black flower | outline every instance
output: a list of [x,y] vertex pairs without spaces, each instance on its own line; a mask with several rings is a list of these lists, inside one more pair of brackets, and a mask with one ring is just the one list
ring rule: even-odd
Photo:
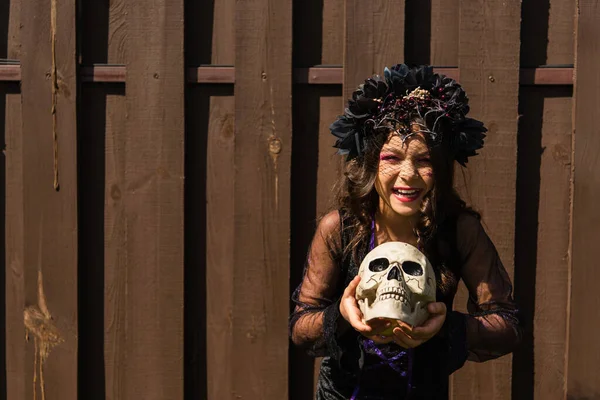
[[405,124],[416,116],[422,117],[428,127],[423,132],[427,133],[433,141],[443,140],[449,143],[456,160],[464,166],[470,156],[477,155],[476,151],[482,148],[486,130],[482,122],[466,117],[469,111],[468,98],[464,90],[458,82],[444,75],[434,74],[432,66],[408,66],[404,64],[398,64],[392,67],[384,69],[384,77],[377,75],[370,77],[354,91],[345,111],[329,128],[336,139],[335,146],[340,154],[347,155],[348,160],[361,155],[370,142],[369,138],[377,132],[388,131],[390,126],[395,127],[399,124]]

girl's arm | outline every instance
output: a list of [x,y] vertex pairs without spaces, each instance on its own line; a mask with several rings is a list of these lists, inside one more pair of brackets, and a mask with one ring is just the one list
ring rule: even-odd
[[468,359],[480,362],[499,357],[511,352],[521,340],[522,330],[517,317],[517,307],[512,297],[512,285],[509,277],[499,257],[496,249],[477,218],[471,215],[463,214],[457,220],[457,247],[462,267],[461,276],[469,292],[469,297],[467,306],[469,313],[463,317],[466,328],[466,346],[468,353]]
[[341,317],[339,310],[339,300],[343,286],[340,281],[341,245],[341,230],[340,215],[336,210],[326,215],[319,223],[310,248],[302,282],[292,295],[292,299],[296,305],[290,319],[289,327],[292,341],[297,345],[307,348],[310,354],[317,356],[328,355],[336,356],[332,352],[340,351],[336,341],[337,336],[349,327],[348,323]]

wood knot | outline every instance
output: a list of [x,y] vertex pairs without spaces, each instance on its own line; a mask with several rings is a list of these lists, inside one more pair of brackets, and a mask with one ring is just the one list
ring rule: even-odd
[[278,154],[281,152],[282,148],[282,144],[280,139],[276,137],[272,137],[269,141],[269,149],[270,153],[274,154]]
[[37,343],[39,350],[39,357],[42,362],[46,360],[52,348],[58,345],[64,341],[60,335],[59,331],[55,326],[50,316],[46,315],[35,306],[28,306],[24,312],[24,323],[27,335],[27,339],[31,336],[33,336]]

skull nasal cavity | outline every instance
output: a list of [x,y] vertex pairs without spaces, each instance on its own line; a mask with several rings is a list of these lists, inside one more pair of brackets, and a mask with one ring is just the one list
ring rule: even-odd
[[394,279],[396,280],[400,280],[400,270],[397,268],[399,267],[394,266],[390,271],[388,274],[387,279],[390,280]]

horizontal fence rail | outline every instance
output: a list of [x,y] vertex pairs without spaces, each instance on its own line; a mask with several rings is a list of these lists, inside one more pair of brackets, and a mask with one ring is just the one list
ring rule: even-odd
[[[573,67],[555,67],[549,66],[536,68],[520,68],[520,85],[573,85]],[[194,84],[235,84],[235,66],[201,66],[199,67],[187,67],[186,72],[186,82]],[[343,84],[343,66],[315,66],[314,67],[293,69],[293,82],[300,84]],[[92,66],[82,66],[80,72],[82,82],[109,83],[125,83],[126,65],[94,65]],[[0,65],[0,81],[21,81],[20,65],[16,62],[12,64]],[[456,67],[434,67],[435,71],[460,81],[460,69]],[[494,80],[493,75],[487,78]]]

